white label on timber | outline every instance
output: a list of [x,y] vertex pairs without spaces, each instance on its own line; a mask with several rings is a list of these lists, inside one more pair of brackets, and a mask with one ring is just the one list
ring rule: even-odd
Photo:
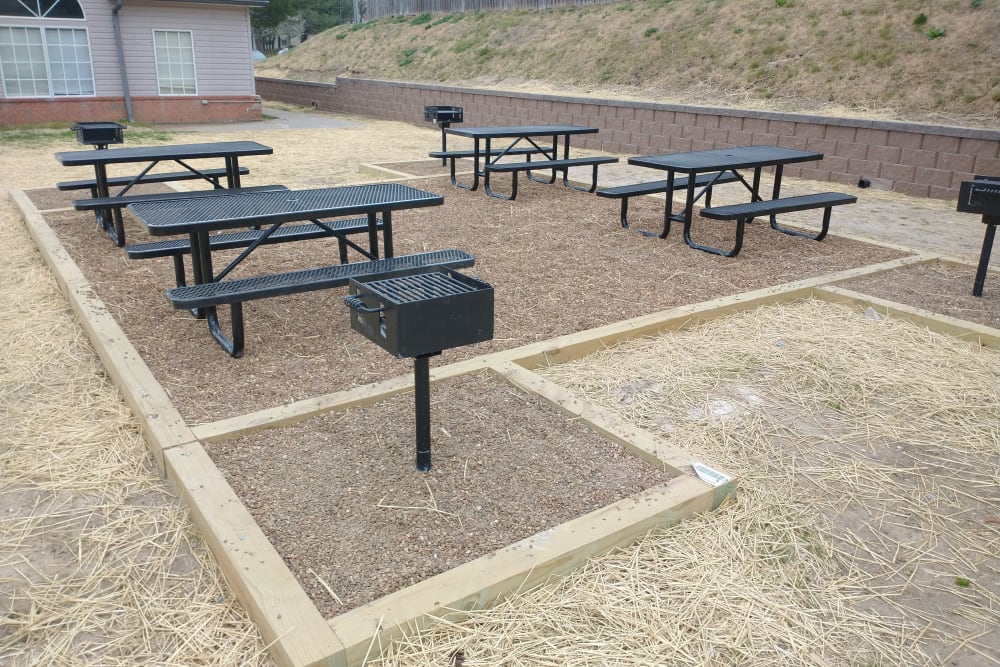
[[715,487],[722,485],[731,480],[730,477],[699,462],[696,461],[692,463],[692,467],[701,480]]

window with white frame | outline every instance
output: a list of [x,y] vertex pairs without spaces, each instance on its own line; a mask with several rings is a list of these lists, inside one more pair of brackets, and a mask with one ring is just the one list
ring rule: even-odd
[[46,28],[22,26],[0,26],[0,68],[6,97],[94,96],[95,89],[88,37],[86,29],[66,28]]
[[153,30],[154,46],[159,93],[163,95],[197,95],[192,31],[179,31]]

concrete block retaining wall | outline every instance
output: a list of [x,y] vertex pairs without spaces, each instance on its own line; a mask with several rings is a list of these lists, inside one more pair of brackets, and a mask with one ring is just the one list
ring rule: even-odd
[[737,145],[768,144],[819,151],[826,156],[819,162],[785,166],[785,175],[854,186],[865,178],[874,187],[919,197],[957,199],[959,184],[976,174],[1000,175],[1000,130],[809,115],[511,92],[341,77],[333,84],[257,77],[257,93],[265,100],[282,101],[327,111],[423,125],[423,107],[429,105],[462,106],[465,126],[565,123],[600,127],[600,133],[573,138],[576,146],[624,156],[708,149]]

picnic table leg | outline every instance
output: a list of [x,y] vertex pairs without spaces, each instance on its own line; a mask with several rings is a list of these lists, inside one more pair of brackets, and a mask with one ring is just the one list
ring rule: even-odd
[[693,242],[690,235],[693,218],[693,209],[695,201],[696,174],[688,174],[688,182],[687,186],[685,208],[683,212],[683,237],[685,242],[689,247],[701,249],[698,243]]
[[[552,135],[550,139],[551,147],[548,153],[543,151],[543,155],[548,159],[558,159],[559,154],[558,145],[558,135]],[[542,178],[535,178],[532,174],[531,170],[526,171],[527,178],[538,183],[545,184],[550,184],[554,183],[557,177],[557,169],[552,167],[550,177],[546,179]],[[564,150],[563,159],[568,159],[569,135],[567,135],[564,144]],[[568,176],[568,168],[562,168],[564,184],[567,184]],[[530,163],[530,155],[528,160]]]
[[[465,184],[458,181],[455,168],[456,162],[456,158],[450,158],[450,176],[452,184],[457,187],[468,190],[473,191],[477,190],[479,185],[480,171],[480,137],[473,137],[473,154],[474,165],[473,174],[473,180],[471,184]],[[490,149],[489,139],[487,139],[486,149],[488,157]],[[483,177],[488,179],[488,174]]]
[[[783,164],[779,164],[775,166],[774,178],[772,190],[772,199],[778,199],[780,196],[780,189],[783,171]],[[770,214],[769,219],[771,227],[777,229],[776,214]],[[828,208],[826,212],[827,216],[825,222],[828,226],[830,209]],[[825,236],[825,227],[822,236]]]
[[[214,273],[212,262],[210,245],[208,233],[203,231],[189,233],[189,237],[191,248],[191,259],[194,285],[205,284],[214,280]],[[195,308],[190,310],[194,316],[200,319],[206,317],[208,309]]]
[[[95,209],[95,215],[99,225],[118,247],[123,247],[125,243],[124,227],[120,209],[115,208]],[[105,198],[111,196],[105,164],[95,164],[95,188],[99,197]]]
[[[671,228],[671,224],[673,217],[673,194],[675,179],[675,173],[672,169],[667,171],[667,187],[665,195],[665,202],[664,225],[662,232],[659,234],[659,238],[664,239],[669,235]],[[693,201],[693,193],[689,190],[687,194],[689,202]],[[693,205],[690,202],[687,206]]]
[[227,174],[227,186],[230,188],[237,188],[241,187],[241,180],[239,170],[239,161],[238,156],[233,155],[225,158]]

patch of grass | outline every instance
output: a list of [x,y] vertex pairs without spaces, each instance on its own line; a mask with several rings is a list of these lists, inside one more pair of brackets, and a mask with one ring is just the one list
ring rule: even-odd
[[345,32],[338,33],[335,35],[335,39],[340,40],[345,39],[348,34],[349,33],[345,31]]
[[397,66],[404,67],[412,64],[413,60],[412,56],[416,53],[417,49],[411,48],[403,50],[396,60]]
[[928,20],[928,17],[925,13],[921,12],[913,19],[913,27],[920,28],[926,24]]
[[936,26],[932,26],[926,30],[924,34],[930,39],[936,39],[942,37],[944,37],[947,33],[946,29],[941,27]]
[[634,9],[632,5],[620,5],[615,7],[616,12],[617,11],[630,11],[628,12],[634,11]]
[[432,15],[428,12],[424,12],[416,16],[409,21],[411,25],[415,25],[430,24],[432,19]]
[[736,34],[741,34],[745,31],[744,30],[742,27],[738,27],[733,29],[733,33]]
[[982,4],[982,0],[971,0],[970,4],[971,8],[976,9],[980,8]]
[[486,46],[479,49],[476,53],[477,61],[481,62],[485,62],[492,59],[495,55],[495,51],[490,47]]
[[770,57],[782,53],[784,50],[784,46],[780,44],[769,44],[764,47],[762,51],[763,55]]
[[[64,142],[74,137],[76,132],[68,131],[64,125],[60,128],[40,126],[22,127],[11,126],[7,128],[0,126],[0,145],[17,145],[42,147],[51,144]],[[81,149],[86,148],[81,145]]]
[[451,50],[455,53],[463,53],[468,50],[472,48],[475,44],[474,38],[464,38],[455,42]]
[[775,0],[776,6],[782,8],[789,8],[795,6],[794,0]]
[[644,37],[650,37],[654,35],[658,32],[658,28],[654,27],[649,27],[651,28],[647,28],[644,32]]

